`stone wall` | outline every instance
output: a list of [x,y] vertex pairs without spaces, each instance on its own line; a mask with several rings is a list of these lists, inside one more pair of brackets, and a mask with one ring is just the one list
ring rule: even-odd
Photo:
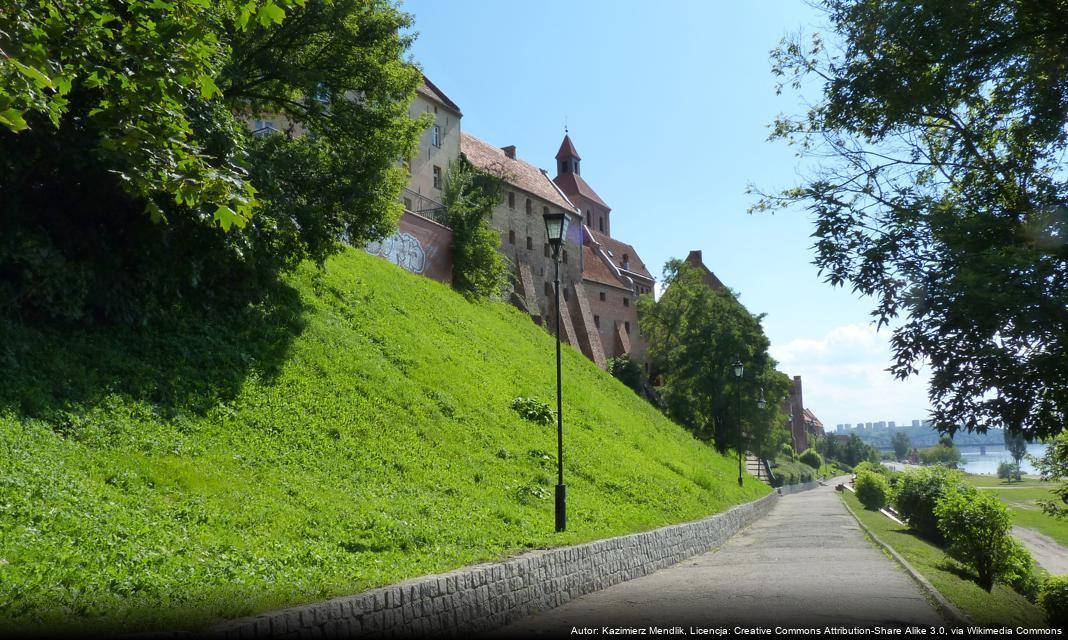
[[785,495],[804,491],[818,487],[820,485],[818,481],[811,481],[809,482],[783,486],[778,489],[780,494]]
[[317,604],[277,611],[224,623],[210,630],[215,637],[252,638],[285,636],[302,637],[377,637],[469,634],[502,626],[532,613],[556,607],[582,595],[665,568],[724,543],[730,536],[767,513],[774,504],[778,494],[773,494],[700,521],[665,527],[657,530],[568,547],[530,552],[502,562],[475,565],[440,575],[428,576]]

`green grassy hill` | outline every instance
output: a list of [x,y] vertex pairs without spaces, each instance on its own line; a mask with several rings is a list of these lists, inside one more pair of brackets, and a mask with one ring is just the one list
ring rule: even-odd
[[30,625],[70,629],[199,628],[218,619],[309,602],[541,547],[571,544],[697,519],[768,493],[768,489],[751,478],[738,489],[735,462],[717,455],[575,351],[564,347],[565,479],[569,487],[569,532],[553,533],[556,428],[525,421],[510,406],[518,395],[556,405],[553,338],[508,305],[469,302],[445,287],[353,249],[329,262],[325,275],[304,268],[264,306],[222,315],[175,317],[143,329],[43,330],[0,324],[0,549],[0,629]]

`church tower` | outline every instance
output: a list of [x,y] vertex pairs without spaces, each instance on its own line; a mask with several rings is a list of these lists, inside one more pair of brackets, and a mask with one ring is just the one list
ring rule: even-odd
[[567,132],[556,155],[558,173],[553,181],[582,212],[584,224],[593,231],[610,236],[610,208],[596,193],[581,176],[581,158]]

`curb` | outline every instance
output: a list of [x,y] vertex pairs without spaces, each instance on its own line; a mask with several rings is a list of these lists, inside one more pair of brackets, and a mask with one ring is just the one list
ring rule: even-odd
[[881,539],[863,523],[847,502],[843,500],[843,504],[867,536],[883,549],[888,552],[891,556],[921,588],[930,597],[935,601],[939,613],[950,622],[956,625],[964,627],[976,625],[971,619],[954,605],[942,594],[923,576],[915,569],[895,550]]

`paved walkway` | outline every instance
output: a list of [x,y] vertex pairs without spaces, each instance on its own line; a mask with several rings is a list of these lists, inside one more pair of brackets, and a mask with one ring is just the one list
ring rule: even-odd
[[945,624],[904,570],[869,541],[830,485],[782,497],[769,514],[730,539],[722,547],[647,576],[610,587],[498,630],[494,636],[570,636],[573,627],[647,627],[732,626],[797,626],[907,624],[924,626]]
[[1046,535],[1034,530],[1018,526],[1014,526],[1011,533],[1020,540],[1028,549],[1037,563],[1051,574],[1056,575],[1068,574],[1068,549],[1061,545],[1055,540]]

